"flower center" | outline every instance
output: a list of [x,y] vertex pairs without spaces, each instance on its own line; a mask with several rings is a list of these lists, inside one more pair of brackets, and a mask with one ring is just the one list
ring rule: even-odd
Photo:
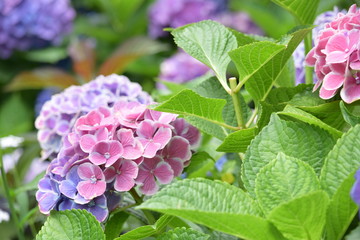
[[105,158],[108,159],[110,158],[111,154],[108,152],[107,151],[104,155]]
[[358,86],[360,83],[360,79],[357,75],[355,78],[355,81]]
[[349,50],[347,47],[345,50],[346,53],[350,51]]
[[95,184],[97,181],[96,177],[95,176],[96,175],[91,176],[90,180],[91,182],[91,183]]

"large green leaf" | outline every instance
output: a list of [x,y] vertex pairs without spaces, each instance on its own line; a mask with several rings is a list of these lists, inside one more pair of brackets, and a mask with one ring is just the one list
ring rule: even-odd
[[219,23],[209,20],[198,22],[198,23],[191,24],[175,29],[172,34],[177,45],[185,50],[189,54],[211,68],[215,73],[220,82],[226,91],[230,92],[230,89],[227,83],[226,72],[227,67],[230,62],[230,58],[227,53],[237,47],[237,42],[235,36],[225,27]]
[[289,202],[283,204],[273,210],[269,215],[269,219],[281,232],[287,239],[298,240],[309,239],[321,239],[322,234],[325,223],[328,204],[329,199],[327,194],[323,191],[317,191],[301,197],[294,199]]
[[257,72],[261,68],[268,62],[274,58],[278,53],[287,47],[284,45],[266,41],[259,41],[261,42],[256,42],[244,45],[236,49],[229,52],[230,57],[234,63],[239,73],[239,81],[243,84]]
[[217,151],[224,152],[245,152],[247,148],[252,140],[256,135],[257,129],[258,128],[254,127],[252,128],[251,128],[239,130],[230,134],[225,138],[223,142],[217,149]]
[[331,197],[334,195],[341,185],[356,168],[357,170],[360,166],[360,150],[358,146],[360,145],[360,125],[356,125],[356,126],[352,128],[345,134],[339,139],[334,147],[329,153],[326,158],[323,169],[322,169],[320,181],[323,188]]
[[281,6],[287,10],[295,16],[301,24],[312,24],[316,16],[316,12],[318,7],[319,1],[320,0],[310,0],[312,1],[304,0],[272,0],[272,1]]
[[279,114],[291,117],[307,123],[312,124],[321,128],[329,132],[334,138],[338,138],[342,136],[342,132],[330,126],[311,114],[298,108],[294,107],[290,105],[287,105],[284,109],[283,111],[278,113]]
[[56,211],[52,211],[50,215],[39,232],[36,237],[37,240],[56,240],[60,239],[65,240],[76,240],[93,239],[104,240],[105,236],[99,222],[96,219],[92,214],[85,210],[81,210],[73,209],[74,210]]
[[354,172],[347,177],[342,183],[331,199],[327,213],[327,219],[325,228],[326,234],[326,239],[331,240],[339,240],[343,238],[343,236],[347,230],[354,217],[358,211],[358,207],[352,199],[351,200],[350,192],[355,180],[354,176]]
[[163,215],[158,219],[154,225],[147,225],[136,228],[128,232],[113,240],[126,240],[141,239],[157,234],[161,233],[171,221],[173,218],[173,216],[167,215]]
[[203,97],[199,95],[191,90],[185,89],[174,96],[168,100],[155,107],[154,110],[173,113],[180,114],[192,124],[207,133],[215,136],[222,140],[226,135],[226,130],[220,126],[225,124],[222,117],[222,112],[225,105],[226,101],[222,99],[216,99]]
[[275,159],[261,169],[257,176],[255,184],[255,188],[257,199],[266,215],[279,205],[306,194],[320,189],[320,183],[313,169],[306,163],[295,158],[289,157],[280,152]]
[[331,135],[327,132],[315,126],[300,122],[294,122],[281,120],[277,115],[273,114],[269,125],[262,130],[252,141],[245,154],[242,171],[242,177],[244,185],[250,194],[256,196],[254,191],[256,177],[262,167],[263,167],[272,160],[276,158],[277,154],[281,152],[288,156],[297,158],[307,163],[314,168],[316,173],[319,174],[324,161],[325,157],[332,148],[335,142]]
[[340,101],[340,107],[342,115],[345,121],[351,125],[351,126],[355,126],[355,125],[360,123],[360,116],[357,116],[350,111],[345,105],[343,101]]
[[174,229],[169,231],[162,234],[155,239],[160,240],[194,240],[192,239],[201,240],[205,240],[209,239],[210,236],[192,229],[186,228],[176,228]]
[[191,164],[186,168],[187,178],[206,177],[207,173],[212,169],[213,169],[215,162],[213,158],[206,152],[202,151],[201,151],[192,155],[191,160]]
[[307,28],[302,28],[289,35],[286,36],[278,43],[287,47],[281,51],[257,71],[255,72],[245,84],[246,90],[251,94],[254,99],[259,101],[264,100],[272,88],[279,75],[285,66],[287,66],[287,62],[292,55],[293,52],[306,35],[307,33],[311,31],[311,27],[305,27]]
[[170,184],[140,206],[139,208],[145,209],[149,209],[178,216],[209,227],[213,229],[243,238],[248,239],[260,240],[264,239],[282,239],[282,237],[274,227],[266,220],[260,217],[260,210],[254,201],[245,193],[240,189],[223,182],[207,180],[208,179],[187,179]]

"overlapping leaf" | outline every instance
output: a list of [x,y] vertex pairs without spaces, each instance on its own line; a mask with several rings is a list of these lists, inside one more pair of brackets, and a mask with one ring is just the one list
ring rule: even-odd
[[52,211],[50,215],[47,219],[40,231],[36,237],[37,240],[59,239],[66,240],[74,240],[93,239],[104,240],[105,236],[99,222],[96,219],[91,213],[85,210],[80,210],[72,209],[74,210],[56,211]]
[[250,194],[255,196],[255,179],[261,168],[263,167],[276,157],[279,152],[283,152],[286,156],[294,157],[307,163],[314,168],[315,172],[319,174],[324,161],[325,157],[335,144],[335,142],[331,135],[326,131],[314,126],[300,122],[294,122],[281,120],[277,115],[273,114],[269,125],[262,130],[252,141],[245,154],[242,171],[242,177],[244,185]]
[[157,240],[190,240],[194,239],[199,240],[205,240],[209,239],[210,236],[192,229],[182,228],[176,228],[174,229],[164,233],[157,237]]
[[267,239],[283,239],[281,235],[268,221],[260,217],[260,210],[254,201],[245,193],[240,189],[223,182],[207,180],[198,178],[200,179],[188,179],[176,182],[163,189],[139,207],[143,209],[149,209],[178,216],[207,226],[216,230],[231,234],[242,238],[258,240]]
[[306,163],[295,158],[289,157],[280,152],[276,158],[260,170],[256,179],[256,193],[257,199],[266,215],[277,206],[288,201],[306,194],[320,189],[320,183],[313,169]]
[[244,129],[243,130],[239,130],[230,134],[225,138],[223,142],[217,149],[217,151],[224,152],[245,152],[251,141],[256,135],[257,130],[256,126],[252,128]]
[[306,0],[272,0],[272,1],[281,6],[287,10],[295,16],[301,24],[312,24],[316,16],[316,12],[318,7],[319,1],[320,0],[314,0],[310,1]]

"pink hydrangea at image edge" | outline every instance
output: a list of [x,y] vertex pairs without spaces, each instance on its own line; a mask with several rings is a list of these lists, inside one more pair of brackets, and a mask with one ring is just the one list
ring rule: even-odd
[[360,16],[360,12],[354,3],[350,8],[347,14],[339,13],[335,20],[325,25],[324,29],[320,31],[316,40],[314,48],[308,53],[305,60],[307,65],[315,67],[315,71],[318,81],[314,87],[314,91],[320,87],[320,97],[324,99],[331,99],[340,89],[340,97],[348,104],[360,99]]

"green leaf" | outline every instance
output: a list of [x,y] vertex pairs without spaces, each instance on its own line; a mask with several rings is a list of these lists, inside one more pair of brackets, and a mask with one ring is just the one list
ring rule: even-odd
[[72,85],[76,85],[78,84],[73,76],[59,69],[51,67],[44,67],[40,68],[30,71],[22,72],[17,75],[5,88],[6,91],[13,91],[29,89],[41,89],[47,87],[57,87],[63,89],[68,87]]
[[100,67],[99,74],[105,75],[109,75],[113,73],[119,73],[123,72],[128,64],[142,56],[154,54],[168,49],[168,46],[164,44],[143,36],[137,36],[127,40],[118,47],[114,52]]
[[213,229],[243,238],[260,240],[265,239],[283,239],[278,232],[268,221],[260,217],[260,210],[254,201],[245,193],[240,189],[223,182],[197,178],[199,179],[187,179],[175,182],[169,185],[164,188],[151,198],[138,207],[144,209],[149,209],[173,215],[187,219],[196,223],[202,224]]
[[300,122],[294,122],[281,120],[277,115],[273,114],[270,122],[254,139],[246,151],[242,169],[242,179],[246,188],[251,195],[255,197],[255,179],[261,168],[263,167],[276,157],[279,152],[283,152],[286,156],[294,157],[307,163],[314,168],[315,172],[319,174],[324,161],[325,157],[335,144],[335,141],[329,133],[315,126]]
[[189,89],[185,89],[174,96],[168,100],[155,107],[154,110],[159,111],[180,114],[192,124],[207,133],[215,136],[222,140],[226,135],[226,130],[221,126],[225,125],[225,124],[222,118],[222,111],[226,103],[226,101],[222,99],[218,99],[206,98],[201,96]]
[[255,188],[257,199],[266,215],[279,205],[298,197],[317,190],[320,190],[320,183],[312,167],[304,162],[292,157],[287,156],[280,152],[275,159],[260,170],[255,181]]
[[191,160],[191,164],[186,168],[187,178],[206,177],[207,173],[214,167],[215,162],[213,158],[206,152],[201,151],[203,152],[197,152],[193,154]]
[[283,204],[273,210],[269,215],[269,219],[281,232],[287,239],[297,240],[308,239],[321,239],[322,234],[325,223],[326,213],[329,199],[327,194],[323,191],[317,191],[301,197],[294,199],[289,202]]
[[317,7],[318,9],[319,0],[314,0],[310,1],[306,0],[271,0],[274,2],[287,10],[295,16],[301,24],[312,24],[315,19],[316,15]]
[[8,135],[16,135],[30,130],[33,124],[32,113],[21,98],[20,94],[17,93],[13,94],[3,102],[0,107],[0,138]]
[[287,47],[281,51],[257,71],[252,75],[245,85],[247,91],[252,95],[254,99],[259,101],[264,100],[271,90],[275,82],[285,66],[287,66],[287,62],[292,56],[293,52],[306,35],[307,33],[311,31],[312,27],[306,27],[298,30],[291,34],[284,37],[279,43]]
[[274,58],[279,52],[285,49],[285,45],[277,44],[272,42],[264,41],[256,42],[245,45],[238,48],[229,52],[229,55],[233,62],[234,62],[239,74],[239,80],[240,84],[244,84],[249,79],[260,69],[268,62]]
[[172,220],[174,216],[166,215],[161,216],[154,225],[148,225],[139,227],[128,232],[113,240],[126,240],[141,239],[157,234],[161,233]]
[[250,144],[250,143],[254,137],[255,137],[257,132],[257,127],[252,127],[254,128],[251,128],[239,130],[230,134],[225,138],[223,142],[216,150],[222,152],[245,152]]
[[359,147],[360,141],[359,135],[360,133],[360,125],[356,125],[356,126],[352,128],[339,139],[333,149],[329,153],[326,158],[321,174],[320,181],[323,189],[332,197],[343,183],[354,170],[360,168],[360,157],[359,159],[360,151]]
[[360,123],[360,116],[357,116],[350,112],[350,111],[345,105],[343,101],[340,101],[340,107],[342,115],[345,121],[351,125],[351,126],[355,126],[355,125]]
[[343,236],[347,230],[357,212],[358,212],[358,207],[352,199],[350,195],[351,190],[355,181],[354,174],[356,170],[346,178],[342,183],[331,199],[327,213],[327,219],[325,228],[326,234],[326,239],[331,240],[338,240],[343,238]]
[[53,47],[49,48],[48,48],[37,50],[33,50],[25,52],[25,58],[30,61],[40,62],[45,63],[43,62],[49,63],[53,63],[53,64],[67,57],[67,52],[65,48]]
[[280,112],[277,114],[289,116],[304,122],[307,123],[312,124],[321,128],[327,131],[331,134],[332,134],[334,138],[339,138],[344,134],[340,131],[330,126],[314,116],[298,108],[287,105],[282,112]]
[[248,35],[244,33],[238,31],[230,28],[227,29],[236,37],[237,43],[239,47],[241,46],[255,42],[257,42],[256,38],[255,40],[254,37],[255,36]]
[[105,239],[105,236],[99,222],[96,219],[91,213],[85,210],[81,210],[73,209],[74,210],[56,211],[52,211],[36,237],[37,240],[48,240],[52,239],[73,240],[96,239]]
[[193,239],[200,240],[205,240],[209,239],[210,236],[200,232],[196,231],[192,229],[186,228],[176,228],[174,229],[169,231],[162,234],[155,239],[160,240],[195,240]]
[[226,72],[227,67],[230,62],[230,58],[227,53],[237,47],[237,42],[235,36],[225,27],[219,23],[207,20],[196,23],[187,25],[176,29],[171,32],[177,45],[185,50],[189,54],[211,68],[215,73],[221,84],[228,93],[230,89],[227,83]]
[[286,65],[280,73],[274,84],[274,86],[278,87],[295,87],[295,78],[296,74],[295,71],[296,71],[293,58],[290,58],[286,64]]
[[121,212],[116,213],[109,218],[106,223],[104,232],[106,236],[106,240],[112,240],[120,235],[123,226],[129,216],[129,214],[123,211]]

